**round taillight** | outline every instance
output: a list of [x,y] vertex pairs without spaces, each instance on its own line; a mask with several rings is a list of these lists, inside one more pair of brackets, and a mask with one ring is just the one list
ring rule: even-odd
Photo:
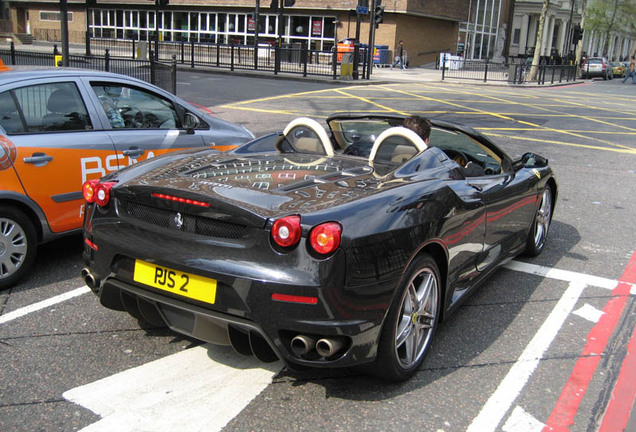
[[84,198],[88,203],[92,203],[95,202],[95,191],[96,187],[99,182],[99,180],[91,180],[84,182],[84,183],[82,187],[82,194]]
[[327,222],[314,227],[310,233],[310,237],[309,237],[311,248],[316,252],[322,255],[330,254],[337,250],[340,244],[342,228],[341,225],[335,222]]
[[282,247],[288,247],[296,245],[299,241],[301,237],[302,231],[300,223],[301,218],[297,215],[284,217],[275,221],[272,227],[272,238],[276,244]]
[[98,205],[103,207],[109,204],[110,198],[110,192],[115,183],[111,182],[104,182],[102,183],[98,183],[94,189],[94,202]]

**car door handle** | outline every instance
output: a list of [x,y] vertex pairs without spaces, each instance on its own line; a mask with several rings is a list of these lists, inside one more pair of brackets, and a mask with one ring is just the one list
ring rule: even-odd
[[53,157],[43,153],[42,153],[37,152],[32,154],[32,156],[28,157],[24,157],[23,160],[24,163],[34,164],[36,166],[43,166],[47,164],[49,162],[53,160]]
[[127,156],[133,159],[137,159],[145,153],[145,150],[137,148],[132,148],[125,150],[122,152],[124,156]]

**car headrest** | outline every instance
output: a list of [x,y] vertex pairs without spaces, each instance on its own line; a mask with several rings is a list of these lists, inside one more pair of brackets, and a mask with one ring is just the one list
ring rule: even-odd
[[77,110],[79,106],[77,101],[75,95],[66,89],[57,89],[51,93],[47,101],[47,109],[54,113],[67,113],[72,112]]
[[[369,162],[372,163],[378,154],[380,148],[384,143],[393,138],[398,137],[402,138],[401,142],[406,142],[395,146],[395,149],[404,154],[404,145],[413,146],[416,151],[412,153],[414,155],[426,150],[427,145],[419,135],[410,129],[400,126],[396,127],[392,127],[383,131],[377,138],[374,143],[369,156]],[[392,160],[392,156],[387,159]]]
[[292,146],[296,150],[303,152],[323,154],[332,157],[334,153],[332,144],[324,128],[315,120],[304,117],[292,120],[283,131],[283,135]]

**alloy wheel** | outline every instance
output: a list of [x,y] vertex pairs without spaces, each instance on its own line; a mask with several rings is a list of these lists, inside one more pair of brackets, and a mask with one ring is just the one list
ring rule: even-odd
[[403,368],[407,369],[418,363],[423,356],[431,340],[438,314],[438,283],[434,272],[427,268],[423,268],[412,277],[407,287],[398,316],[395,345],[396,357]]
[[551,188],[546,188],[542,196],[541,203],[536,215],[535,224],[535,232],[534,239],[536,249],[541,249],[547,238],[548,233],[551,220],[552,206]]

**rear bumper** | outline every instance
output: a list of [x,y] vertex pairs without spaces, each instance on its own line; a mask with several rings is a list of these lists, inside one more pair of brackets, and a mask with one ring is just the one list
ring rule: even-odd
[[[385,312],[384,308],[357,314],[354,318],[343,315],[325,316],[318,311],[327,309],[322,305],[301,305],[274,301],[266,296],[254,301],[262,306],[259,310],[243,316],[218,311],[180,299],[167,296],[162,293],[109,277],[93,289],[103,305],[111,309],[124,310],[136,317],[155,325],[165,325],[175,331],[203,341],[221,345],[233,345],[239,353],[248,354],[245,347],[252,347],[252,353],[262,360],[267,360],[269,354],[262,349],[264,343],[274,355],[287,364],[314,367],[346,367],[373,361],[376,355],[378,338]],[[316,341],[325,338],[342,342],[342,347],[333,355],[327,358],[319,355],[313,346],[307,354],[297,354],[292,347],[292,339],[300,334]]]

